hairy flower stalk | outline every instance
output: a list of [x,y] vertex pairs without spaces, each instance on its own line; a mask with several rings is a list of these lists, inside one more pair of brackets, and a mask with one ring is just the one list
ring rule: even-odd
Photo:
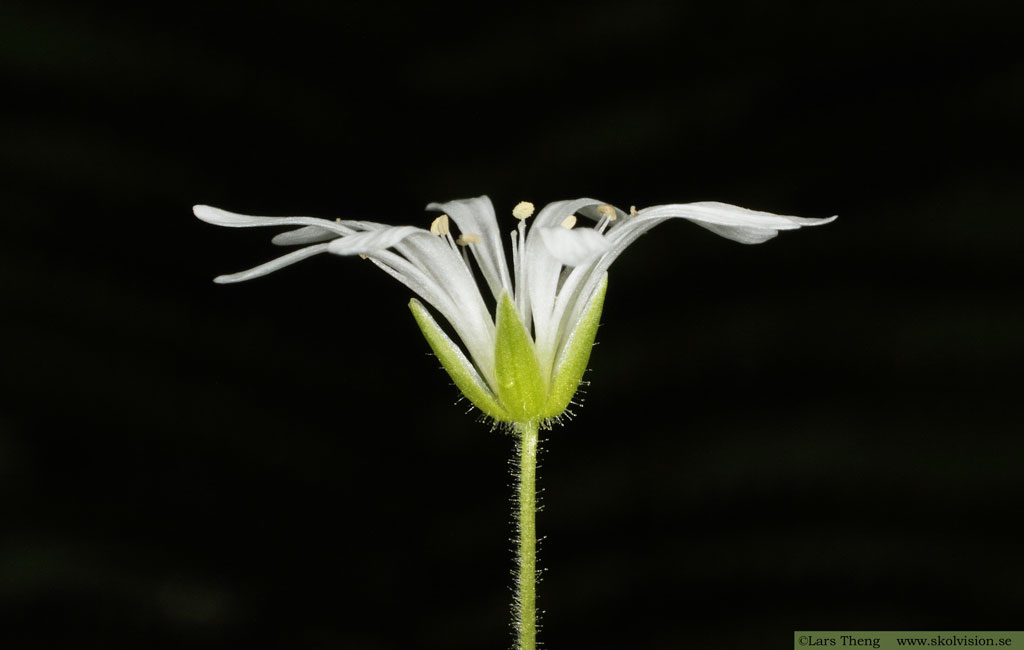
[[524,423],[516,426],[518,461],[518,476],[519,482],[516,499],[518,514],[517,526],[518,540],[516,546],[516,592],[514,604],[515,625],[517,633],[518,648],[528,650],[534,650],[536,643],[537,620],[536,599],[536,585],[539,575],[537,568],[536,503],[536,478],[539,441],[539,428],[537,424]]
[[[273,238],[273,244],[302,247],[250,270],[215,278],[218,283],[238,282],[256,278],[321,253],[364,257],[406,286],[444,318],[462,345],[457,343],[440,327],[429,309],[414,297],[409,303],[412,314],[435,355],[463,395],[488,418],[518,435],[518,519],[516,621],[518,649],[536,649],[536,466],[539,430],[566,415],[588,364],[604,301],[608,268],[628,246],[650,229],[672,218],[685,219],[738,243],[757,244],[777,236],[778,231],[828,223],[834,219],[810,219],[759,212],[715,202],[663,205],[627,212],[597,200],[583,198],[549,204],[534,216],[534,205],[523,201],[512,210],[518,227],[510,233],[512,261],[510,268],[491,201],[486,196],[428,205],[426,209],[441,212],[427,228],[387,225],[366,221],[241,215],[198,204],[194,215],[211,224],[231,227],[298,226]],[[496,304],[492,314],[475,276],[478,271]]]

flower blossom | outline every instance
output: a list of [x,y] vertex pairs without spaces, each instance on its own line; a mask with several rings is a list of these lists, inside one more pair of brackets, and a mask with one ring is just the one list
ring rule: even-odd
[[[587,365],[603,303],[609,267],[627,247],[652,228],[670,219],[683,218],[735,242],[757,245],[776,236],[779,231],[828,223],[833,220],[776,215],[716,202],[662,205],[627,212],[603,202],[586,198],[550,203],[533,217],[534,205],[523,201],[512,211],[519,225],[511,234],[511,268],[508,262],[492,203],[486,195],[476,198],[429,204],[427,210],[442,212],[428,228],[387,225],[365,221],[293,217],[246,216],[203,205],[194,206],[194,215],[209,223],[227,227],[299,226],[272,238],[275,245],[303,247],[248,271],[217,277],[215,283],[232,283],[256,278],[321,253],[364,257],[406,286],[444,318],[461,341],[461,348],[444,332],[427,309],[414,297],[409,307],[434,352],[463,394],[481,411],[499,422],[542,422],[561,416],[571,403]],[[473,270],[479,272],[493,301],[484,297]]]

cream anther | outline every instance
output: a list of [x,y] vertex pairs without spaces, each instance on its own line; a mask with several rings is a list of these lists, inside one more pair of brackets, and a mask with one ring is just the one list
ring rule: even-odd
[[572,229],[576,225],[577,221],[577,217],[574,215],[570,215],[563,220],[560,225],[566,229]]
[[617,218],[617,214],[612,206],[608,204],[602,204],[597,207],[597,211],[603,215],[608,218],[609,221],[613,221]]
[[524,201],[518,203],[513,209],[512,213],[515,218],[520,220],[524,220],[530,217],[534,214],[535,207],[533,203]]
[[470,244],[479,243],[483,240],[480,235],[473,233],[463,233],[456,239],[456,243],[461,246],[467,246]]
[[630,208],[630,216],[635,218],[638,214],[638,212],[635,205],[631,205]]
[[449,216],[443,214],[433,220],[433,221],[430,227],[430,232],[435,235],[440,236],[448,235],[450,231],[449,222]]

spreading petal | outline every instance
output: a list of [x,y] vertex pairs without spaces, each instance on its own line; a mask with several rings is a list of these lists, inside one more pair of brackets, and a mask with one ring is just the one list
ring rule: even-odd
[[201,220],[214,225],[229,227],[260,227],[293,225],[298,226],[315,226],[342,235],[354,232],[353,226],[359,222],[340,220],[333,221],[320,218],[300,216],[294,217],[277,217],[244,215],[230,212],[207,205],[196,205],[193,209],[194,215]]
[[292,252],[246,271],[215,277],[214,282],[220,284],[236,283],[263,276],[290,265],[327,251],[329,244],[316,244]]
[[[697,203],[656,206],[642,210],[634,216],[623,216],[623,211],[615,209],[619,217],[606,235],[611,247],[594,262],[575,267],[561,285],[553,310],[551,320],[553,329],[564,333],[557,343],[556,350],[565,344],[564,332],[581,318],[587,304],[587,297],[593,294],[608,268],[630,244],[654,227],[672,218],[686,219],[729,239],[748,244],[762,243],[775,236],[778,231],[825,224],[835,220],[835,216],[825,219],[805,218],[761,212],[717,202],[702,202]],[[580,213],[597,219],[596,215],[580,209]]]
[[244,272],[219,277],[215,280],[221,283],[242,281],[259,277],[309,257],[329,250],[342,255],[362,254],[368,256],[372,262],[408,287],[438,310],[453,326],[488,383],[494,386],[494,321],[483,300],[471,271],[464,263],[462,257],[445,243],[418,228],[408,227],[393,227],[367,221],[329,220],[311,217],[277,217],[242,215],[204,205],[196,205],[193,211],[198,218],[211,224],[232,227],[301,226],[296,230],[280,234],[272,240],[279,245],[314,244]]
[[747,244],[761,243],[775,236],[777,231],[797,229],[804,226],[822,225],[835,220],[835,216],[826,219],[804,218],[751,210],[719,202],[698,202],[696,203],[656,206],[642,210],[635,219],[627,220],[624,225],[643,228],[644,231],[670,218],[682,218],[693,222],[731,240]]

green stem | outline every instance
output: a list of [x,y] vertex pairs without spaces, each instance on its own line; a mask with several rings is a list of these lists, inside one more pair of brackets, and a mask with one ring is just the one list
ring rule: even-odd
[[517,553],[518,574],[517,579],[518,590],[515,610],[518,635],[518,650],[536,650],[536,584],[537,578],[536,555],[536,480],[538,441],[538,422],[533,422],[516,423],[516,429],[519,434],[518,449],[519,455],[518,526],[519,539]]

